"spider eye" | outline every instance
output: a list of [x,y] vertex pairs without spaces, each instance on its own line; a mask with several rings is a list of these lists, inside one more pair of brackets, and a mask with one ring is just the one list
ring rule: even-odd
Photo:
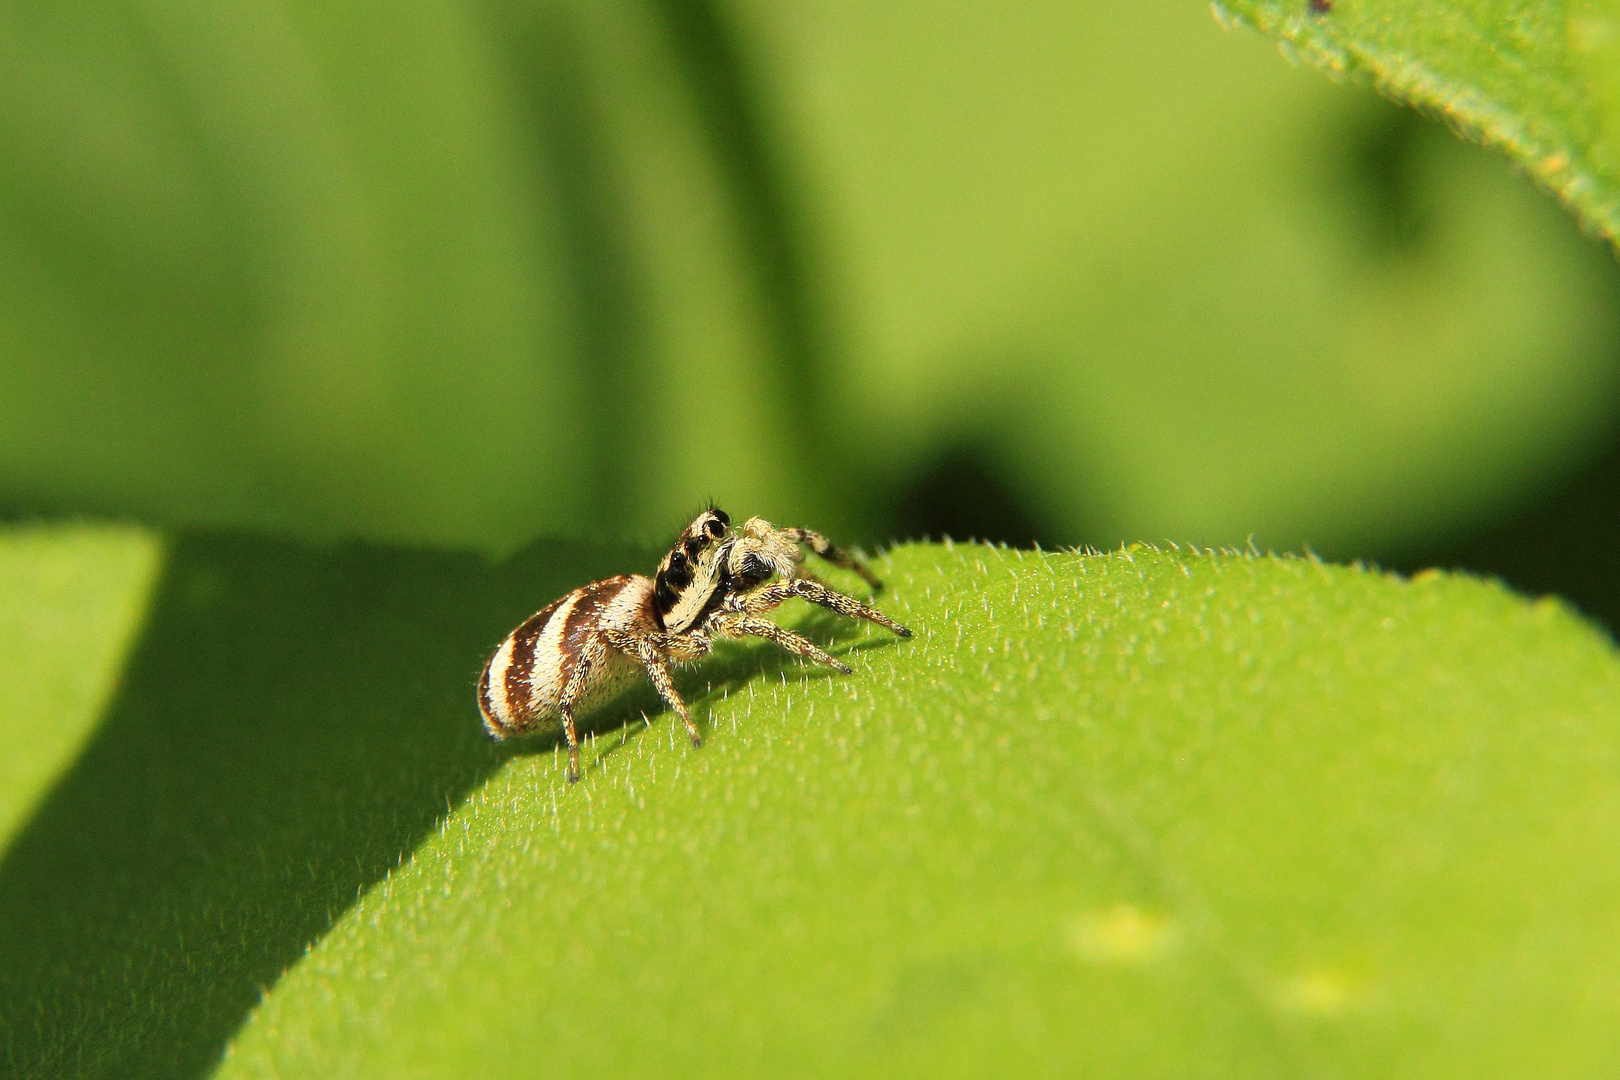
[[694,537],[686,540],[684,544],[685,552],[688,557],[695,558],[703,546],[703,541],[699,538]]
[[723,511],[718,508],[711,508],[711,512],[713,516],[719,523],[722,528],[729,527],[730,521],[729,516]]
[[724,514],[719,511],[715,511],[715,517],[708,521],[705,526],[705,530],[710,537],[716,539],[720,538],[724,533],[728,523]]
[[684,552],[679,549],[675,549],[671,554],[668,561],[668,570],[678,573],[686,568],[687,558]]

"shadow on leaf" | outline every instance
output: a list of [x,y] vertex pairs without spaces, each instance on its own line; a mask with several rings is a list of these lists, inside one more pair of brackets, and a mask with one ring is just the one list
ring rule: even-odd
[[1556,594],[1570,601],[1613,635],[1620,631],[1620,560],[1616,556],[1615,536],[1620,535],[1620,431],[1615,431],[1585,463],[1489,519],[1441,538],[1373,554],[1377,562],[1390,569],[1411,573],[1434,565],[1499,578],[1527,596]]
[[322,549],[245,536],[193,534],[175,543],[146,625],[117,695],[95,736],[0,862],[0,1061],[11,1076],[195,1077],[207,1074],[260,995],[369,887],[387,875],[505,755],[483,736],[472,695],[481,662],[505,633],[543,603],[585,581],[654,563],[648,551],[602,545],[541,544],[496,568],[469,556],[353,545]]

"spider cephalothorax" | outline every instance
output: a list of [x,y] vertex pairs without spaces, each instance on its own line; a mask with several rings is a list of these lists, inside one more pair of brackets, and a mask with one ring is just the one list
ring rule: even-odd
[[808,528],[777,528],[756,516],[734,531],[725,513],[712,507],[695,518],[661,562],[653,578],[627,574],[588,584],[551,603],[512,632],[485,666],[478,690],[485,727],[497,739],[560,724],[570,750],[569,780],[579,779],[576,716],[618,694],[642,670],[681,718],[695,746],[702,738],[670,677],[669,666],[706,656],[717,637],[763,637],[798,655],[846,673],[851,669],[810,642],[762,617],[794,595],[842,614],[875,622],[906,638],[912,632],[874,609],[803,574],[803,544],[827,562],[855,571],[876,590],[882,584],[859,562]]
[[704,618],[713,604],[722,599],[729,587],[727,557],[735,541],[729,530],[729,518],[721,510],[710,508],[694,519],[659,565],[654,577],[653,607],[661,630],[677,633],[685,632]]

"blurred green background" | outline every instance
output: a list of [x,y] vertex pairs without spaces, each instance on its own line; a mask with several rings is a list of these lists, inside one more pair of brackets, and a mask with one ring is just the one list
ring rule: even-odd
[[1224,29],[1196,2],[878,5],[754,0],[241,3],[11,4],[0,17],[0,504],[14,517],[71,513],[315,538],[350,537],[506,553],[542,535],[660,539],[703,499],[873,542],[925,534],[1104,547],[1141,538],[1301,549],[1407,567],[1442,562],[1500,573],[1531,591],[1556,590],[1613,619],[1607,509],[1620,446],[1620,280],[1610,254],[1504,162],[1415,113],[1285,62],[1258,33]]

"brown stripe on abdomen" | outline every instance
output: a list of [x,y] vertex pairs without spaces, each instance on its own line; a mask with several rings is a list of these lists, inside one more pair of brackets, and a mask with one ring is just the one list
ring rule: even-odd
[[522,699],[536,714],[547,713],[559,703],[567,687],[578,671],[587,637],[595,630],[607,605],[626,587],[630,580],[627,575],[595,582],[577,589],[564,599],[565,603],[550,617],[531,648],[528,661],[521,669],[527,696]]
[[514,639],[513,666],[527,667],[532,661],[536,645],[552,615],[569,597],[583,590],[575,591],[556,600],[528,619],[512,632],[510,636]]
[[632,580],[627,574],[594,582],[580,590],[581,596],[568,614],[563,628],[561,647],[570,667],[582,644],[581,637],[594,629],[602,613]]
[[480,702],[490,733],[498,738],[528,729],[547,718],[556,707],[571,677],[575,675],[588,636],[596,631],[608,606],[636,579],[626,575],[598,581],[575,590],[553,602],[515,629],[487,663],[479,685]]
[[568,599],[581,590],[576,590],[551,603],[525,621],[509,635],[513,644],[511,659],[504,674],[504,687],[507,706],[515,718],[527,711],[532,695],[529,678],[537,644],[552,616]]

